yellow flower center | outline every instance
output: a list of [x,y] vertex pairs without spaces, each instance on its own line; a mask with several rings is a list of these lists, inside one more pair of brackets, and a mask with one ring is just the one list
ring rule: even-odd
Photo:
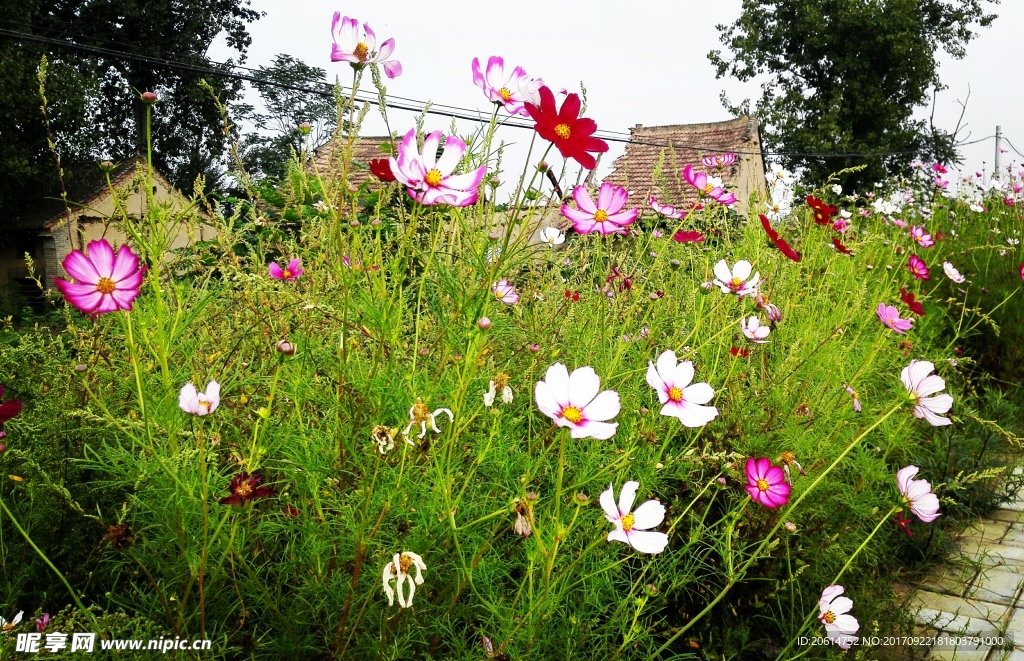
[[597,222],[604,222],[608,220],[608,213],[602,209],[598,209],[594,215],[594,220]]
[[756,486],[760,492],[764,492],[768,491],[770,487],[769,484],[765,479],[761,478],[756,480]]
[[439,186],[443,178],[443,176],[440,171],[435,168],[430,170],[426,175],[424,181],[430,186],[435,187]]
[[413,563],[413,559],[404,553],[400,555],[399,566],[401,573],[407,574]]
[[286,269],[285,268],[282,272],[282,279],[286,279],[291,278],[293,274],[290,270]]
[[790,465],[795,462],[795,454],[788,451],[783,451],[780,456],[780,460],[785,463]]
[[508,374],[501,372],[494,377],[494,381],[496,389],[500,391],[504,389],[508,384],[509,378],[510,378]]
[[836,619],[836,615],[832,611],[828,611],[820,617],[825,623],[829,624],[833,624]]
[[668,392],[668,396],[671,401],[677,402],[681,402],[683,398],[683,392],[681,388],[675,387],[671,387]]
[[731,288],[734,290],[738,290],[744,282],[738,277],[733,277],[731,281]]
[[366,62],[369,54],[369,48],[367,44],[363,42],[359,42],[353,52],[354,55],[362,62]]
[[709,193],[713,190],[713,186],[709,183],[705,185],[704,191],[705,193]]
[[512,95],[511,91],[507,87],[502,87],[498,92],[500,97],[506,102],[510,100]]
[[583,420],[583,415],[580,409],[574,406],[566,407],[562,412],[562,416],[566,419],[575,424],[579,424]]
[[212,404],[208,401],[201,400],[198,402],[198,406],[202,409],[205,409],[208,413]]
[[634,516],[631,512],[622,517],[621,521],[624,531],[628,531],[632,529],[635,521]]
[[567,124],[562,123],[555,126],[554,131],[555,133],[560,139],[565,140],[569,138],[571,133],[570,128]]
[[816,212],[815,215],[816,219],[820,221],[821,220],[823,220],[823,214],[820,212]]
[[235,490],[235,495],[243,498],[251,494],[252,488],[247,482],[243,482],[237,486]]
[[429,409],[419,397],[412,408],[412,421],[417,424],[421,424],[425,422],[429,419],[430,413]]
[[858,392],[856,391],[852,391],[854,392],[850,393],[851,397],[855,399],[859,398]]
[[99,280],[96,286],[98,291],[103,294],[111,294],[116,288],[114,281],[109,278],[104,277]]

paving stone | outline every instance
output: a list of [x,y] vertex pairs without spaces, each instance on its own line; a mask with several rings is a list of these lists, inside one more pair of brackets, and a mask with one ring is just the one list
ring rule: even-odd
[[1024,661],[1024,650],[1017,649],[1005,650],[996,648],[993,651],[989,657],[989,661]]
[[1005,535],[1000,543],[1005,545],[1020,546],[1024,546],[1024,523],[1017,523],[1011,525],[1006,535]]
[[1024,547],[1001,545],[985,542],[981,542],[971,539],[964,539],[960,546],[960,552],[963,557],[989,567],[1004,565],[1024,568]]
[[990,648],[983,649],[945,650],[932,650],[926,658],[929,661],[988,661]]
[[1013,523],[1024,522],[1024,511],[1017,511],[1006,509],[1000,509],[989,514],[989,518],[1001,521],[1007,521]]
[[1024,608],[1018,606],[1014,610],[1012,615],[1004,630],[1004,635],[1006,639],[1011,639],[1015,646],[1024,650]]
[[989,519],[980,519],[965,529],[961,536],[967,539],[974,539],[985,542],[999,542],[1004,537],[1011,526],[1011,522]]
[[1015,603],[1024,580],[1024,576],[1017,570],[995,567],[983,567],[965,595],[968,598],[993,603],[1011,605]]
[[948,594],[960,597],[964,595],[965,590],[979,572],[976,567],[968,565],[961,565],[945,564],[938,567],[920,583],[920,589],[944,594]]
[[1001,624],[1011,610],[1008,606],[973,600],[968,600],[953,596],[923,591],[918,591],[910,603],[911,612],[915,611],[915,621],[920,624],[951,633],[962,633],[968,635],[993,635],[1002,630]]

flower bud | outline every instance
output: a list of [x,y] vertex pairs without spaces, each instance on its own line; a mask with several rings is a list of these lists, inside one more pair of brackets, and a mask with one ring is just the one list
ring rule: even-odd
[[82,373],[86,372],[88,368],[86,364],[79,363],[74,367],[74,371],[77,373]]
[[115,168],[115,164],[109,160],[105,160],[100,163],[100,169],[107,173],[112,172]]
[[722,486],[726,486],[727,482],[726,478],[723,476],[724,477],[720,477],[717,479],[717,483]]
[[303,122],[298,125],[299,130],[302,135],[309,135],[311,131],[312,127],[311,123],[307,122]]
[[158,98],[156,94],[152,92],[149,91],[142,93],[141,98],[142,101],[147,104],[153,104],[157,102]]
[[493,231],[488,235],[488,239],[493,242],[494,242],[498,241],[501,237],[501,236],[497,231]]
[[285,356],[290,356],[294,355],[295,351],[295,347],[292,343],[285,339],[281,339],[276,345],[276,348],[278,352]]
[[360,226],[360,222],[355,219],[350,222],[350,226],[354,228],[356,228]]
[[425,348],[423,348],[418,351],[418,355],[425,357],[429,355],[429,349]]
[[681,267],[681,261],[677,259],[674,259],[670,261],[670,265],[673,269],[677,269]]
[[589,497],[583,493],[577,493],[575,496],[575,501],[581,505],[585,505],[589,501]]
[[496,188],[500,186],[501,182],[499,178],[497,177],[491,177],[488,181],[488,183],[491,187]]
[[790,522],[785,522],[784,526],[787,532],[791,533],[795,533],[797,531],[797,527],[794,523]]
[[538,499],[538,494],[535,494],[537,493],[530,491],[532,492],[527,492],[525,495],[526,500],[533,502],[537,501]]
[[645,593],[648,597],[652,597],[658,594],[659,591],[656,585],[652,583],[647,583],[644,588]]
[[491,320],[487,317],[483,317],[478,320],[477,326],[482,330],[488,330],[492,324]]
[[0,455],[2,455],[6,450],[7,449],[5,444],[1,443],[0,444]]
[[533,353],[538,353],[540,350],[540,345],[535,343],[533,343],[529,345],[529,350]]
[[372,227],[378,228],[382,225],[382,221],[378,218],[374,218],[370,223]]
[[549,168],[549,165],[544,160],[537,165],[537,170],[542,173],[547,172]]

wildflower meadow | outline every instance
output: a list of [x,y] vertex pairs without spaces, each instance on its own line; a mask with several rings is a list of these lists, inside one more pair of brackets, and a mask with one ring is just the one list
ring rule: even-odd
[[[177,659],[703,659],[880,658],[885,651],[857,645],[858,636],[914,634],[896,580],[911,581],[948,550],[953,533],[1021,486],[1013,471],[1021,447],[1024,171],[1011,166],[997,185],[965,180],[952,192],[945,166],[926,164],[866,191],[845,191],[834,180],[806,182],[775,163],[751,200],[741,200],[720,178],[737,154],[711,153],[675,173],[668,149],[659,172],[693,187],[696,204],[587,178],[608,145],[597,137],[584,100],[490,54],[468,54],[465,84],[479,86],[488,122],[462,136],[428,116],[398,127],[369,165],[350,156],[363,121],[376,107],[354,101],[357,88],[378,91],[402,73],[401,44],[340,13],[334,18],[332,59],[353,84],[338,94],[340,158],[325,171],[302,149],[282,185],[218,205],[200,191],[176,208],[152,199],[142,219],[121,212],[106,221],[130,237],[118,245],[102,238],[69,253],[50,294],[54,312],[33,325],[7,321],[0,334],[1,655],[77,654],[48,633],[92,632],[98,655],[107,639],[174,639]],[[527,162],[505,163],[494,130],[511,118],[536,125]],[[213,225],[217,238],[171,250],[173,235]],[[497,175],[514,182],[512,199],[498,202]],[[353,187],[350,173],[369,167],[370,180]],[[145,112],[162,112],[154,93]]]

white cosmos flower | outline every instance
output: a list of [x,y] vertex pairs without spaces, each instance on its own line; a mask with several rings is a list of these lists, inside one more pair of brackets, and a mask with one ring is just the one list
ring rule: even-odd
[[953,403],[953,397],[945,393],[934,395],[946,387],[943,379],[937,375],[931,374],[934,370],[934,364],[928,361],[911,360],[910,364],[901,371],[901,381],[909,392],[914,405],[914,417],[926,419],[932,426],[942,426],[952,424],[950,419],[939,415],[949,411]]
[[416,438],[421,439],[426,435],[428,422],[433,431],[437,434],[441,432],[436,423],[436,416],[442,413],[448,416],[451,422],[454,418],[453,413],[448,408],[440,408],[432,412],[430,411],[421,398],[417,398],[416,402],[410,409],[409,413],[410,419],[409,423],[403,431],[402,434],[408,444],[413,445],[409,435],[413,425],[420,424],[421,432]]
[[703,406],[714,397],[714,391],[708,383],[690,384],[694,376],[693,363],[688,360],[677,363],[676,354],[669,349],[660,355],[656,365],[650,360],[646,376],[647,383],[657,391],[659,400],[663,405],[660,414],[677,417],[685,427],[701,427],[717,417],[719,411],[713,406]]
[[211,381],[207,384],[205,392],[201,393],[197,391],[196,387],[190,382],[181,388],[179,395],[179,407],[184,411],[195,415],[204,416],[214,411],[218,407],[220,399],[220,385],[215,381]]
[[842,595],[845,587],[837,585],[830,585],[823,592],[819,601],[820,612],[819,617],[826,629],[827,637],[838,644],[843,649],[849,649],[855,640],[854,634],[859,630],[859,624],[855,617],[849,614],[853,606],[852,600]]
[[746,260],[737,261],[731,270],[724,259],[715,264],[713,271],[716,277],[712,284],[719,286],[723,293],[736,293],[741,297],[749,295],[756,295],[760,276],[757,272],[751,278],[752,265]]
[[615,524],[615,528],[607,536],[607,541],[618,541],[628,544],[639,552],[653,554],[661,553],[668,544],[668,536],[663,533],[649,530],[659,525],[664,521],[665,508],[661,503],[655,500],[646,501],[637,508],[635,512],[631,512],[639,484],[635,481],[627,481],[622,487],[617,507],[615,501],[613,484],[600,495],[600,502],[607,520]]
[[[393,605],[395,594],[397,594],[399,606],[403,608],[411,607],[416,586],[423,583],[422,571],[426,571],[426,565],[418,554],[407,551],[400,554],[396,553],[391,561],[385,565],[382,576],[384,592],[388,600],[389,606]],[[403,584],[408,586],[408,594],[406,595],[403,590]],[[415,578],[411,575],[409,570],[415,567]],[[396,582],[393,589],[391,585],[392,581]]]
[[615,434],[618,423],[607,422],[620,412],[620,401],[618,393],[610,390],[600,392],[600,379],[592,368],[587,366],[576,369],[570,375],[564,364],[556,363],[549,367],[544,380],[536,382],[535,397],[538,408],[559,426],[569,428],[572,438],[592,438],[600,440],[608,439]]
[[919,472],[919,467],[910,464],[897,472],[897,482],[900,493],[904,496],[905,501],[912,511],[922,522],[929,523],[935,520],[939,515],[939,501],[937,496],[932,492],[930,483],[926,480],[913,480],[914,476]]
[[766,178],[769,184],[773,186],[783,185],[784,186],[790,186],[794,181],[792,173],[786,170],[778,163],[772,163],[768,173],[766,173]]
[[22,621],[23,615],[23,611],[19,611],[15,616],[11,622],[7,622],[3,617],[0,617],[0,633],[7,634],[17,626]]
[[561,245],[565,240],[565,234],[558,228],[554,226],[547,226],[540,231],[539,238],[541,242],[549,246]]
[[762,325],[757,317],[753,315],[745,319],[741,320],[741,326],[743,334],[751,341],[757,343],[766,343],[769,341],[766,339],[770,332],[770,327]]
[[943,269],[947,277],[955,283],[959,284],[965,282],[965,278],[949,261],[943,261]]

